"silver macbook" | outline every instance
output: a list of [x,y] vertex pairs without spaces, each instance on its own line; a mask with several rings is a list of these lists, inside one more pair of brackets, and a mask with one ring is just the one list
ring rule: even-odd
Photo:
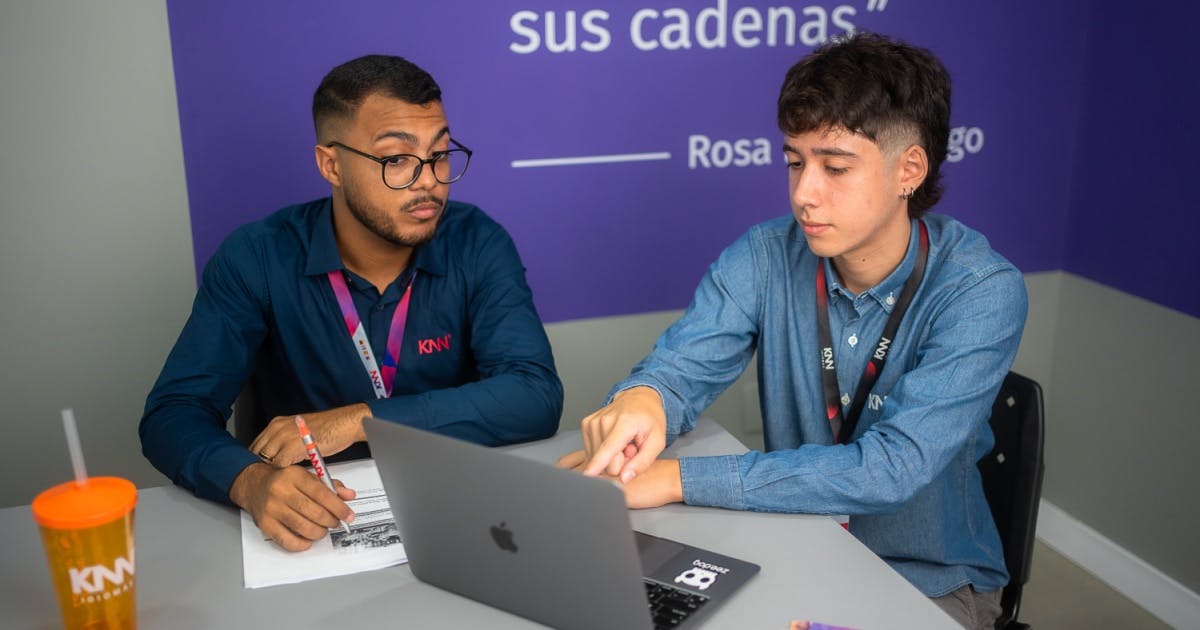
[[367,419],[364,424],[372,453],[404,543],[413,574],[422,581],[550,626],[569,629],[654,628],[692,628],[760,570],[758,565],[632,530],[621,490],[608,481],[590,478],[530,459],[386,421]]

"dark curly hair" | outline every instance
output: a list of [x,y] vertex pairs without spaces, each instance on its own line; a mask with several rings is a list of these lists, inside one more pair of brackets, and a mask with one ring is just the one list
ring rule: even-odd
[[788,70],[778,98],[778,126],[787,136],[840,127],[871,139],[885,152],[915,142],[924,148],[929,161],[929,173],[908,202],[909,215],[916,218],[937,203],[943,193],[940,168],[946,157],[950,123],[950,77],[942,63],[929,51],[874,33],[861,31],[825,43]]

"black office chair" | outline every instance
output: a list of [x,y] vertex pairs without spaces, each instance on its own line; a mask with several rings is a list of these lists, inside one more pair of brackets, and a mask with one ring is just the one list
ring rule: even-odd
[[990,424],[995,436],[995,448],[979,462],[985,494],[1002,541],[1010,582],[1002,591],[1002,613],[995,626],[997,630],[1029,629],[1028,625],[1017,621],[1023,587],[1028,581],[1034,545],[1037,516],[1044,471],[1043,451],[1044,429],[1044,411],[1042,391],[1037,382],[1011,371],[1006,377],[993,406]]
[[248,446],[265,427],[268,419],[262,411],[259,404],[258,390],[252,378],[246,384],[233,405],[234,436],[243,444]]

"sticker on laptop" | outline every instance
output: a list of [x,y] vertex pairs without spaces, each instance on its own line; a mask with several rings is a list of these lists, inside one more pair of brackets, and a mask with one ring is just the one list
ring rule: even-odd
[[707,563],[697,559],[692,562],[693,566],[682,573],[674,579],[674,583],[679,583],[696,588],[700,590],[706,590],[714,583],[719,575],[727,574],[730,570],[727,568]]

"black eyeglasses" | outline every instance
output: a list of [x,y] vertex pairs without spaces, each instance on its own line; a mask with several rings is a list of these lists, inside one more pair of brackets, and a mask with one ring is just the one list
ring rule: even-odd
[[450,184],[461,178],[466,171],[473,153],[470,149],[453,139],[449,141],[455,148],[433,152],[428,159],[410,154],[398,154],[380,157],[361,151],[336,141],[330,142],[324,146],[331,147],[336,146],[381,164],[382,170],[382,178],[385,185],[392,189],[399,190],[407,188],[418,180],[425,164],[430,164],[436,180],[443,184]]

